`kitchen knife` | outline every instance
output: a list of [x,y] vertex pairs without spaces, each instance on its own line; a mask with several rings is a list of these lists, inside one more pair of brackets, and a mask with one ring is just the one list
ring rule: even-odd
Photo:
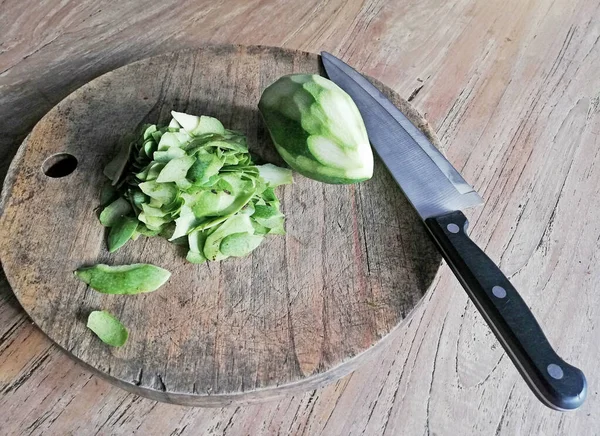
[[535,318],[524,301],[506,277],[494,263],[467,235],[468,220],[460,210],[481,204],[483,200],[416,126],[412,124],[382,93],[363,76],[339,59],[328,53],[321,52],[322,61],[328,77],[351,96],[363,117],[371,144],[425,224],[434,242],[463,287],[498,339],[522,376],[537,397],[548,407],[558,410],[569,410],[578,408],[585,401],[587,385],[583,372],[560,358],[552,348]]

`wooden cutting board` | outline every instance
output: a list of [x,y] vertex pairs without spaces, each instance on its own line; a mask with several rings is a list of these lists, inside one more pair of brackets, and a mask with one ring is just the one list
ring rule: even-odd
[[[426,293],[441,262],[415,213],[378,158],[372,180],[356,185],[326,185],[294,174],[295,184],[278,189],[286,219],[287,236],[272,236],[249,257],[201,265],[186,263],[184,251],[160,238],[139,238],[112,255],[106,251],[106,232],[97,219],[100,192],[105,180],[101,170],[115,153],[118,140],[144,122],[167,123],[172,110],[216,116],[228,127],[246,132],[252,152],[269,162],[282,165],[256,109],[262,90],[282,75],[296,72],[323,73],[316,54],[268,47],[210,46],[201,49],[163,55],[136,62],[95,79],[60,102],[35,127],[16,155],[4,186],[0,222],[0,256],[8,279],[23,308],[51,339],[85,365],[121,387],[147,397],[180,404],[218,406],[234,402],[249,402],[314,388],[345,375],[367,359],[402,324]],[[154,293],[131,296],[102,295],[75,279],[72,272],[82,265],[105,263],[114,265],[142,262],[155,264],[172,271],[171,281]],[[118,316],[131,333],[128,343],[119,349],[101,343],[85,326],[88,313],[102,308]],[[436,145],[436,137],[421,116],[405,101],[385,86],[377,84]]]

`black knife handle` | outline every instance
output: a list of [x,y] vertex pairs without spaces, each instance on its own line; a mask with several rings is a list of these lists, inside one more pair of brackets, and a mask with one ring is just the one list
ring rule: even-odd
[[531,389],[544,404],[556,410],[569,410],[578,408],[585,400],[587,388],[586,380],[582,371],[562,360],[552,348],[535,318],[524,301],[506,277],[494,263],[467,235],[468,220],[461,211],[455,211],[442,216],[426,219],[425,223],[441,253],[484,318]]

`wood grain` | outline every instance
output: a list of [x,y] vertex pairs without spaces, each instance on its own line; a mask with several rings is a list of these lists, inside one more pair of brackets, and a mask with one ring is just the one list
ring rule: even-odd
[[[377,162],[372,180],[358,185],[327,185],[296,175],[294,184],[280,190],[287,231],[286,237],[272,237],[249,257],[195,266],[187,262],[181,252],[161,238],[141,238],[110,256],[105,246],[106,232],[96,218],[100,194],[105,181],[101,168],[115,155],[118,140],[144,123],[168,124],[171,110],[215,116],[229,128],[246,133],[251,151],[262,161],[284,164],[276,152],[260,119],[257,104],[263,89],[286,73],[319,73],[321,66],[317,55],[285,49],[251,46],[218,45],[148,58],[99,77],[64,99],[38,123],[22,145],[24,149],[10,167],[0,212],[0,248],[4,269],[18,300],[36,324],[56,343],[110,381],[133,392],[159,400],[188,405],[218,405],[269,398],[309,390],[348,374],[384,343],[378,343],[406,318],[428,289],[441,262],[420,221],[381,162]],[[158,292],[135,296],[101,295],[80,282],[71,274],[79,266],[99,263],[120,264],[151,263],[172,271],[172,279]],[[130,330],[130,338],[123,348],[107,348],[84,325],[89,312],[102,309],[115,314]],[[78,164],[73,173],[62,177],[50,177],[46,167],[66,154],[74,156]],[[388,93],[420,127],[431,135],[426,123],[408,104],[388,89]]]
[[9,418],[0,425],[0,434],[213,435],[281,434],[330,435],[457,435],[596,435],[600,426],[598,388],[600,349],[597,334],[600,317],[600,223],[598,219],[600,174],[600,52],[599,3],[594,0],[519,0],[327,1],[181,1],[175,2],[5,1],[0,4],[0,164],[4,169],[27,133],[49,109],[76,88],[107,71],[146,56],[211,42],[277,45],[315,52],[327,49],[409,98],[431,123],[446,146],[449,159],[486,198],[485,207],[468,212],[474,239],[499,263],[523,295],[559,353],[584,370],[590,385],[589,398],[580,411],[564,414],[548,410],[534,398],[448,269],[442,267],[431,292],[400,336],[394,339],[376,360],[331,386],[256,406],[194,409],[145,400],[106,383],[71,361],[29,321],[4,280],[0,285],[0,410]]

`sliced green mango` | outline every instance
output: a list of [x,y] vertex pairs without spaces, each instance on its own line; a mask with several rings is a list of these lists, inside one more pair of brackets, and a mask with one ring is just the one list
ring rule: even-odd
[[103,187],[101,192],[100,199],[100,205],[104,207],[111,203],[118,198],[118,192],[116,188],[110,183],[106,183]]
[[123,217],[112,227],[111,227],[108,238],[108,248],[110,253],[114,252],[123,246],[126,242],[130,240],[137,228],[139,221],[133,217]]
[[121,197],[111,203],[103,209],[99,217],[101,224],[106,227],[111,227],[117,223],[122,217],[127,215],[133,210],[130,204],[125,198]]
[[195,160],[194,156],[185,156],[170,160],[161,171],[156,181],[160,183],[174,182],[183,180],[191,166],[194,164]]
[[144,141],[152,137],[152,133],[156,132],[158,130],[156,125],[152,124],[149,124],[144,127],[142,136]]
[[158,161],[153,161],[150,165],[148,171],[146,181],[149,181],[156,180],[158,176],[164,167],[166,163],[156,162]]
[[173,117],[187,133],[194,136],[212,133],[219,134],[225,133],[225,130],[221,122],[215,118],[207,116],[196,116],[174,111],[171,112]]
[[143,193],[154,199],[158,201],[162,204],[167,204],[172,202],[176,198],[178,190],[175,184],[169,183],[159,183],[155,181],[147,181],[149,182],[140,183],[139,187]]
[[170,277],[171,273],[165,269],[149,264],[137,264],[117,266],[111,266],[103,264],[99,264],[93,266],[80,268],[74,272],[75,276],[91,287],[99,292],[109,294],[125,294],[129,295],[154,291],[163,285]]
[[186,260],[191,263],[197,264],[201,264],[207,261],[206,257],[201,253],[197,253],[190,250],[187,254],[186,256]]
[[133,141],[126,139],[124,143],[120,146],[118,154],[111,161],[104,169],[104,175],[110,179],[113,185],[117,185],[123,173],[128,161],[133,145]]
[[87,327],[93,332],[105,343],[112,346],[117,347],[123,346],[126,342],[128,338],[128,332],[121,322],[107,311],[94,311],[89,314],[87,322]]
[[261,235],[255,235],[248,233],[233,233],[223,238],[219,248],[222,255],[226,256],[241,257],[247,256],[249,254],[261,244],[265,237]]
[[186,235],[199,224],[198,220],[194,214],[191,208],[186,203],[181,208],[178,219],[175,219],[176,227],[174,231],[169,240],[174,240],[178,238]]
[[[187,259],[194,264],[207,261],[206,251],[211,253],[210,260],[220,260],[230,256],[242,256],[255,249],[266,234],[283,233],[283,217],[273,188],[282,184],[291,183],[291,171],[269,164],[255,166],[247,149],[246,139],[242,133],[225,129],[219,121],[210,117],[189,115],[175,112],[169,126],[145,125],[129,143],[130,149],[121,148],[119,157],[108,167],[108,174],[118,182],[102,198],[103,205],[109,202],[100,215],[101,223],[110,228],[108,239],[109,251],[114,252],[130,239],[135,240],[141,236],[160,236],[168,238],[172,243],[188,247]],[[214,234],[211,244],[207,246],[208,237]],[[127,175],[119,169],[127,167]]]
[[218,174],[223,165],[223,161],[213,154],[203,153],[195,155],[196,159],[194,163],[190,168],[186,176],[193,184],[198,185],[204,184],[213,176]]
[[254,234],[254,228],[251,223],[249,215],[239,214],[230,217],[224,222],[213,232],[207,237],[204,248],[204,254],[208,260],[221,260],[228,257],[220,252],[220,246],[223,239],[230,234],[237,233],[245,233]]
[[167,163],[174,159],[181,158],[186,156],[186,152],[182,148],[176,147],[171,147],[163,151],[159,150],[153,153],[154,162]]
[[266,182],[266,186],[271,188],[276,187],[282,185],[293,184],[292,171],[285,168],[278,167],[272,164],[265,164],[256,166],[259,172],[260,177]]

